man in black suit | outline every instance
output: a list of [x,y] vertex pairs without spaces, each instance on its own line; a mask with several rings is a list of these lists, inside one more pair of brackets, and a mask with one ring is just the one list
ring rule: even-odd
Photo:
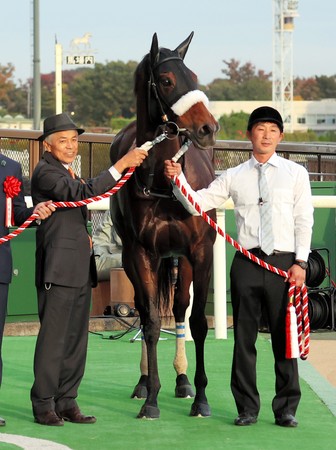
[[[60,208],[39,227],[37,235],[36,268],[36,280],[39,316],[41,325],[35,349],[34,368],[35,381],[30,392],[35,420],[38,424],[58,426],[63,425],[65,421],[88,424],[96,422],[96,417],[83,415],[76,401],[80,383],[84,374],[87,350],[89,317],[91,296],[91,288],[96,282],[95,262],[90,239],[87,229],[87,207]],[[65,113],[46,118],[44,122],[44,131],[39,140],[44,142],[45,151],[32,176],[32,196],[34,204],[48,198],[57,201],[77,201],[103,194],[112,188],[127,168],[140,165],[147,155],[146,150],[132,149],[111,167],[92,179],[82,180],[77,177],[73,178],[68,169],[78,154],[78,135],[84,133],[83,129],[77,127]]]
[[[22,190],[22,171],[19,163],[1,154],[0,155],[0,238],[9,234],[9,225],[20,225],[34,213],[39,214],[40,219],[44,219],[49,216],[54,208],[50,209],[47,205],[51,202],[44,202],[38,205],[34,208],[27,208],[24,198],[24,194]],[[2,361],[1,352],[3,333],[7,311],[8,293],[9,287],[12,277],[12,257],[10,245],[10,241],[4,241],[0,246],[0,386],[2,379]],[[4,426],[6,423],[4,419],[0,417],[0,426]],[[12,213],[14,220],[12,224]]]

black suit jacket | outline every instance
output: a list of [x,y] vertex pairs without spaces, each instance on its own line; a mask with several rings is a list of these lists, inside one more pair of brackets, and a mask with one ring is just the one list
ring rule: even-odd
[[[24,198],[22,179],[22,174],[21,165],[17,162],[1,154],[0,155],[0,236],[3,237],[9,233],[9,229],[5,225],[5,213],[6,197],[3,188],[3,184],[7,176],[15,176],[21,183],[21,189],[19,195],[13,198],[13,208],[15,225],[20,225],[33,213],[33,208],[27,208]],[[12,258],[10,246],[10,241],[0,245],[0,283],[10,284],[12,277]]]
[[[82,287],[87,283],[89,271],[92,279],[96,276],[94,257],[90,257],[90,246],[87,228],[87,206],[73,208],[59,208],[38,227],[36,237],[36,286],[40,288],[45,282],[70,287]],[[31,190],[34,204],[51,199],[55,201],[78,201],[102,194],[111,189],[117,183],[108,170],[103,172],[98,177],[88,180],[84,183],[79,179],[72,179],[66,168],[48,152],[45,152],[33,172]]]

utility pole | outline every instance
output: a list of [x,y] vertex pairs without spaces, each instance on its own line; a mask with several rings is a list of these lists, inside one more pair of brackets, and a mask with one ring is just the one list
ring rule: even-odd
[[298,4],[298,0],[273,0],[273,71],[272,94],[272,98],[275,108],[279,110],[283,118],[285,129],[290,132],[294,129],[292,123],[293,117],[293,40],[294,18],[298,16],[297,10]]
[[62,52],[62,45],[57,43],[57,38],[55,38],[55,92],[56,100],[55,98],[56,104],[56,114],[58,114],[62,113],[62,57],[63,59]]
[[34,35],[33,42],[34,49],[33,64],[33,128],[36,130],[40,130],[41,116],[41,88],[40,65],[40,54],[39,31],[39,0],[33,0],[33,21],[34,25],[33,26],[34,30],[33,35]]

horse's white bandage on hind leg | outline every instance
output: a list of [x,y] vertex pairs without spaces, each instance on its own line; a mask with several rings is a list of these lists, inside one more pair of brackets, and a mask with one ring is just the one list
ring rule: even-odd
[[206,95],[202,91],[198,90],[194,90],[189,92],[181,97],[176,103],[171,106],[172,111],[178,116],[182,116],[184,114],[194,105],[201,102],[204,104],[207,109],[209,109],[209,101]]
[[182,374],[186,374],[188,365],[185,348],[185,322],[176,322],[176,351],[173,365],[177,374],[178,375]]

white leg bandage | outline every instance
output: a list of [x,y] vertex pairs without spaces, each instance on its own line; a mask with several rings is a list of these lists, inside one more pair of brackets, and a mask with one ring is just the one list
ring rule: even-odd
[[174,362],[173,364],[177,375],[186,374],[188,365],[186,354],[185,345],[185,322],[178,323],[177,321],[176,326],[176,350]]

